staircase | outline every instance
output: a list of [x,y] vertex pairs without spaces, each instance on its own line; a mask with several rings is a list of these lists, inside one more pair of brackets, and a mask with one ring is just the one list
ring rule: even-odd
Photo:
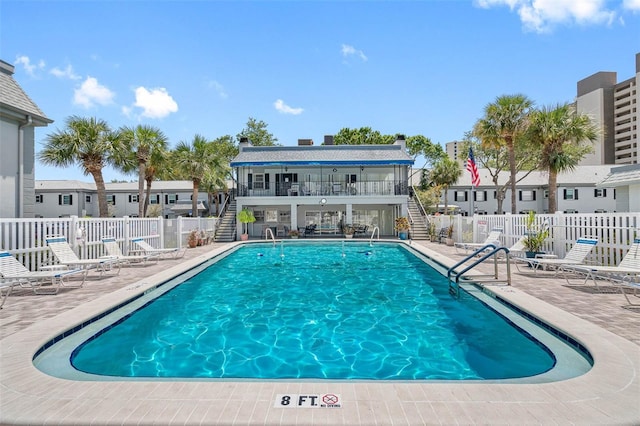
[[422,213],[421,210],[413,197],[409,198],[408,208],[411,218],[413,222],[412,225],[411,238],[415,240],[429,240],[429,236],[428,229],[426,225],[425,218]]
[[216,230],[215,237],[215,242],[230,242],[235,241],[236,237],[236,201],[234,198],[229,204]]

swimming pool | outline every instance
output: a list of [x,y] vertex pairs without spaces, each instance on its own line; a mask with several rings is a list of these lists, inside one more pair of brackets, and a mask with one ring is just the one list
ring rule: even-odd
[[582,374],[591,367],[587,360],[547,330],[540,328],[471,285],[460,299],[449,297],[447,281],[442,274],[405,246],[396,244],[330,243],[311,244],[303,242],[275,246],[271,244],[249,244],[199,267],[179,279],[172,280],[73,334],[36,358],[36,365],[45,371],[58,370],[60,360],[46,353],[71,353],[72,366],[67,373],[76,378],[116,377],[121,378],[280,379],[462,380],[502,380],[547,376],[546,381]]

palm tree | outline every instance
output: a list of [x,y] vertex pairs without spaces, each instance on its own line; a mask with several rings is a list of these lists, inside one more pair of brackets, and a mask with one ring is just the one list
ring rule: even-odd
[[448,209],[448,194],[447,194],[449,186],[454,185],[462,174],[462,170],[457,161],[453,160],[448,157],[444,157],[435,163],[432,173],[432,182],[442,188],[444,192],[444,212],[447,213]]
[[134,168],[138,171],[138,204],[139,208],[138,217],[144,217],[145,213],[145,207],[149,203],[145,200],[144,187],[147,175],[146,170],[147,166],[151,160],[152,154],[156,151],[166,151],[168,143],[167,138],[160,129],[147,125],[139,125],[136,127],[121,127],[120,132],[125,158],[121,167],[126,172],[132,172]]
[[528,131],[528,135],[531,141],[540,147],[541,151],[539,167],[548,172],[549,212],[555,212],[557,208],[557,173],[573,170],[587,153],[591,152],[592,148],[587,142],[593,143],[598,138],[598,129],[589,116],[577,112],[573,105],[565,104],[554,107],[545,107],[532,113],[531,118],[531,125]]
[[91,175],[94,179],[96,185],[100,217],[108,217],[108,210],[105,186],[102,170],[106,165],[114,165],[114,154],[119,148],[119,136],[111,130],[106,121],[95,118],[84,118],[76,116],[69,116],[66,121],[66,129],[57,131],[47,136],[44,148],[38,155],[38,159],[44,164],[60,167],[80,166],[85,175]]
[[483,144],[496,147],[505,146],[508,151],[510,173],[511,205],[512,214],[515,214],[517,210],[516,205],[516,180],[517,168],[515,152],[515,143],[516,139],[525,132],[528,121],[528,116],[533,106],[533,101],[524,95],[518,94],[516,95],[505,95],[497,97],[495,102],[486,106],[483,118],[479,120],[477,127],[478,136],[481,138]]
[[214,145],[208,141],[202,135],[196,135],[191,143],[181,141],[176,148],[172,157],[173,166],[178,177],[193,181],[192,208],[192,215],[197,216],[198,195],[200,184],[204,181],[210,180],[215,170],[221,168],[222,162],[214,149]]
[[170,153],[166,150],[153,150],[146,165],[145,170],[146,192],[144,203],[144,208],[143,213],[146,218],[147,215],[151,193],[152,183],[156,178],[163,179],[172,179],[172,171],[169,166]]

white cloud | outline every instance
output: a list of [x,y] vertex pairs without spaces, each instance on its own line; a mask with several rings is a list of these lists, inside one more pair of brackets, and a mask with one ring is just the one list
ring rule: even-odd
[[218,81],[213,80],[208,82],[208,88],[215,90],[221,98],[225,99],[229,97],[228,96],[224,88]]
[[342,44],[341,52],[344,57],[356,56],[358,57],[363,61],[367,61],[368,59],[364,53],[360,50],[355,49],[354,47],[350,45]]
[[640,0],[623,0],[623,8],[626,9],[637,12],[640,12]]
[[293,108],[285,104],[283,100],[279,99],[274,102],[274,106],[276,110],[284,114],[298,115],[302,113],[304,110],[303,108]]
[[22,65],[27,74],[35,78],[35,73],[37,69],[41,69],[45,67],[45,63],[42,59],[36,64],[32,64],[30,58],[27,56],[22,55],[17,57],[15,61],[15,65]]
[[99,84],[97,79],[89,76],[81,85],[81,86],[74,91],[74,103],[89,108],[95,104],[106,105],[112,103],[115,94],[105,86]]
[[69,63],[65,69],[61,69],[57,67],[52,68],[49,72],[53,75],[59,78],[67,78],[73,80],[78,80],[82,77],[74,73],[73,68]]
[[134,106],[144,109],[141,116],[151,118],[163,118],[170,114],[178,111],[178,106],[174,99],[170,96],[165,88],[157,88],[149,90],[144,87],[139,87],[135,89],[135,95],[136,99]]
[[[569,24],[576,23],[581,25],[600,24],[611,24],[617,16],[615,11],[607,9],[605,0],[485,0],[476,0],[475,4],[479,7],[486,8],[505,6],[518,13],[525,29],[541,33],[550,31],[559,24]],[[636,2],[640,0],[626,0]]]

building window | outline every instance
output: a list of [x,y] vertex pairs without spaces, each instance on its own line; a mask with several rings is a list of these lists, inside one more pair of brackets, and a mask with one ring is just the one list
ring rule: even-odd
[[570,213],[568,214],[578,213],[578,211],[574,209],[568,209],[563,212],[565,213]]
[[166,194],[165,197],[165,204],[174,204],[176,203],[178,199],[178,195],[176,194]]
[[139,199],[139,195],[137,194],[130,194],[129,197],[129,203],[138,203]]
[[545,189],[543,193],[543,197],[546,199],[550,198],[549,197],[549,190],[547,189]]
[[85,198],[85,202],[87,203],[91,203],[92,199],[91,195],[86,195]]
[[70,194],[66,194],[68,195],[59,195],[59,205],[73,205],[73,196]]
[[43,195],[41,194],[37,194],[35,197],[35,203],[43,203]]
[[457,201],[468,201],[467,195],[467,191],[455,191],[454,194],[454,200]]
[[594,197],[597,198],[606,198],[607,194],[606,189],[602,188],[595,188],[594,191]]
[[155,194],[150,197],[149,203],[152,204],[159,204],[160,202],[160,196],[159,194]]
[[253,188],[256,189],[265,189],[264,180],[265,182],[264,175],[265,174],[259,174],[255,173],[253,179]]
[[519,201],[535,201],[536,199],[536,191],[534,190],[522,190],[520,191],[519,192]]
[[115,194],[107,194],[106,197],[107,204],[115,205],[116,203],[116,199]]
[[578,190],[576,189],[564,189],[563,192],[563,196],[564,200],[578,200]]
[[474,201],[481,202],[487,201],[487,191],[475,191],[474,194]]

